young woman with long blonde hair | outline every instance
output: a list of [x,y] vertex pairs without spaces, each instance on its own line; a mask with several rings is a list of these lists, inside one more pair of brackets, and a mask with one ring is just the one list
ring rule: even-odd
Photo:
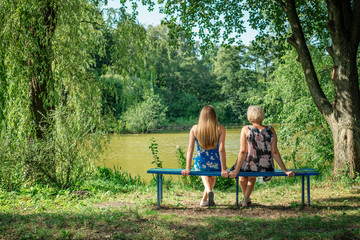
[[[212,106],[207,105],[203,107],[199,115],[198,124],[193,126],[190,131],[189,145],[188,147],[186,165],[186,169],[182,171],[182,176],[188,176],[191,170],[191,163],[193,156],[194,147],[196,142],[197,148],[196,156],[194,159],[194,167],[193,171],[199,170],[214,171],[221,171],[222,177],[228,177],[228,172],[226,168],[225,135],[226,135],[225,128],[218,124],[216,113]],[[205,188],[203,197],[200,203],[200,207],[215,206],[213,189],[217,178],[213,176],[201,176]]]

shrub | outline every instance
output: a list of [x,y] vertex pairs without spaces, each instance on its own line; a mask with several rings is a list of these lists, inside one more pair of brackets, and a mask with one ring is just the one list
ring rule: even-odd
[[154,94],[153,89],[145,94],[143,101],[133,106],[127,111],[126,111],[122,117],[123,121],[125,121],[126,125],[125,129],[129,132],[148,132],[150,129],[154,129],[160,126],[164,123],[166,118],[165,113],[168,107],[163,106],[160,99],[158,95]]

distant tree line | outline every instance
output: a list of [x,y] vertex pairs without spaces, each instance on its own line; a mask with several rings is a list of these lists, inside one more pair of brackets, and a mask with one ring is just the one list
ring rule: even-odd
[[201,54],[198,43],[190,45],[185,36],[180,35],[172,45],[168,35],[168,28],[163,25],[144,27],[127,14],[117,17],[116,25],[110,24],[104,29],[106,56],[96,56],[96,64],[93,69],[103,85],[103,97],[102,104],[103,114],[109,114],[115,119],[112,130],[123,132],[141,132],[165,126],[175,126],[195,123],[202,106],[212,104],[217,110],[219,119],[222,123],[235,124],[246,122],[247,99],[264,94],[265,86],[276,66],[276,59],[270,51],[265,54],[260,54],[254,47],[242,45],[225,47],[216,47],[209,53]]

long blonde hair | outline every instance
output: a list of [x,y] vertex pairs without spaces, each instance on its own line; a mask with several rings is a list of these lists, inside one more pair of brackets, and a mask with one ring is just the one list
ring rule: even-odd
[[205,106],[204,106],[200,113],[196,132],[196,136],[201,147],[207,150],[216,148],[219,136],[219,131],[218,122],[217,118],[216,113],[213,107],[209,105]]

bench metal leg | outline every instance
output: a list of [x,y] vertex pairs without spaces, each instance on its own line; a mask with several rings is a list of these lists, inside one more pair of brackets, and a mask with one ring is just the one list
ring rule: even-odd
[[307,206],[310,206],[310,176],[307,176]]
[[238,199],[239,197],[238,198],[239,192],[239,178],[237,175],[236,180],[236,206],[239,207]]
[[157,207],[160,208],[160,197],[161,199],[160,192],[160,178],[161,174],[157,174]]
[[305,188],[304,184],[305,178],[306,177],[302,176],[302,205],[304,205],[304,186]]
[[163,196],[163,178],[164,178],[162,174],[160,174],[160,201],[162,204]]

